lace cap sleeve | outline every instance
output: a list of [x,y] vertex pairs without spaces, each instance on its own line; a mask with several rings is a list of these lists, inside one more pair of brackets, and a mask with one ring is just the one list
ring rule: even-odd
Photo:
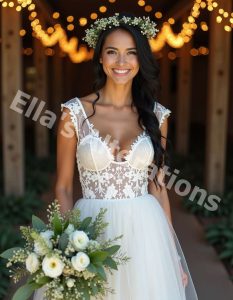
[[160,128],[162,124],[166,118],[170,116],[171,112],[172,111],[168,109],[164,107],[164,106],[157,102],[155,102],[154,107],[154,112],[159,122],[159,126]]
[[66,102],[61,104],[61,110],[63,113],[64,108],[68,108],[69,110],[70,117],[72,122],[75,129],[76,135],[79,142],[79,139],[78,124],[77,115],[79,111],[79,107],[75,98],[73,99],[71,99]]

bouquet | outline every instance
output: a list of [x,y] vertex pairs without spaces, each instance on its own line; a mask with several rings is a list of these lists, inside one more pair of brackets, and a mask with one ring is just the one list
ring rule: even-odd
[[109,223],[104,222],[104,216],[106,209],[101,208],[94,220],[91,216],[81,220],[79,209],[75,209],[68,212],[63,216],[60,212],[60,207],[56,199],[48,208],[48,225],[36,216],[32,216],[32,227],[21,226],[20,228],[25,244],[23,248],[18,247],[9,249],[0,254],[2,258],[7,259],[7,266],[10,270],[10,275],[16,284],[24,275],[28,277],[25,285],[22,286],[14,293],[13,300],[28,300],[35,290],[44,287],[44,298],[51,300],[63,299],[66,300],[88,300],[92,296],[97,299],[101,299],[108,292],[114,293],[114,290],[107,286],[107,279],[106,272],[111,272],[118,269],[118,265],[126,262],[130,259],[124,253],[120,252],[120,246],[113,243],[122,237],[122,235],[116,237],[105,241],[101,237]]

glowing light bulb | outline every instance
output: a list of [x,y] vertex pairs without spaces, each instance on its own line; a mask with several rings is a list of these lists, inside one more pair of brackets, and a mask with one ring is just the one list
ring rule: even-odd
[[79,21],[80,26],[85,26],[87,23],[87,19],[85,18],[80,18]]
[[139,6],[145,6],[145,1],[143,0],[139,0],[138,3]]
[[159,19],[162,18],[162,13],[160,12],[156,12],[155,15],[155,17]]
[[53,16],[54,19],[58,19],[60,16],[59,12],[55,12],[54,11]]
[[95,13],[91,13],[90,18],[94,20],[97,19],[98,15]]

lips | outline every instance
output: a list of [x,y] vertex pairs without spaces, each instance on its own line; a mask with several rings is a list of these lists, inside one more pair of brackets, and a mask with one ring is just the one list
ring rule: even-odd
[[114,74],[123,76],[128,74],[130,71],[130,69],[112,69],[114,73]]

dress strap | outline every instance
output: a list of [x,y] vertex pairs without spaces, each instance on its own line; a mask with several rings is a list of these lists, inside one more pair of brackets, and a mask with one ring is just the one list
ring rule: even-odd
[[82,138],[83,138],[91,132],[91,128],[90,123],[87,118],[87,120],[86,121],[87,116],[83,106],[80,100],[76,97],[75,97],[62,104],[61,105],[61,109],[63,112],[64,107],[68,108],[70,114],[71,120],[74,126],[78,140],[78,142],[80,142]]
[[159,103],[157,102],[155,102],[154,106],[154,110],[153,110],[159,122],[159,128],[160,128],[165,119],[170,116],[171,112],[172,111],[168,109]]
[[79,128],[78,124],[79,124],[78,116],[80,113],[80,107],[79,109],[78,104],[75,98],[74,98],[72,99],[71,99],[66,102],[61,104],[61,109],[62,113],[64,109],[65,108],[69,109],[69,112],[71,120],[75,129],[76,135],[79,143],[80,136],[79,138]]

